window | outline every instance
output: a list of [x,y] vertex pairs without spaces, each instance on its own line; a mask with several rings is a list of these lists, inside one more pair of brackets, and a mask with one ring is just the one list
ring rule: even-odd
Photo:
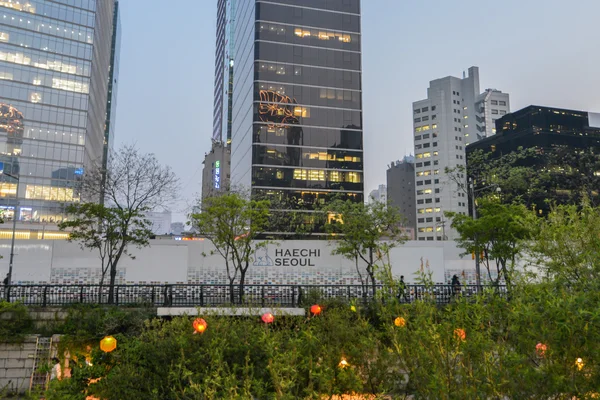
[[499,105],[501,106],[505,106],[507,105],[506,101],[499,101]]
[[420,135],[416,136],[415,137],[415,141],[417,141],[421,140],[422,136]]
[[437,203],[441,202],[441,198],[435,198],[435,202]]
[[436,106],[432,106],[431,109],[433,111],[437,110],[436,109]]
[[433,142],[432,146],[433,144],[433,147],[437,147],[438,143],[439,142]]
[[432,165],[431,164],[431,163],[432,162],[428,161],[423,164],[425,167]]
[[500,110],[500,115],[506,115],[506,111],[502,110]]
[[421,118],[416,118],[415,117],[414,122],[417,123],[421,122]]
[[435,179],[434,183],[437,184],[439,184],[439,179]]
[[439,194],[440,193],[440,189],[438,188],[436,188],[435,191],[436,194]]
[[432,120],[436,120],[437,116],[436,114],[432,115],[431,118]]
[[426,180],[424,181],[425,185],[430,185],[431,184],[431,180]]
[[419,199],[418,201],[417,199],[417,203],[418,205],[422,205],[424,204],[424,200],[423,199]]
[[418,221],[418,223],[424,223],[425,221],[425,219],[423,218],[419,218]]
[[430,218],[426,218],[426,222],[428,223],[432,223],[433,221],[433,217],[428,217]]
[[438,156],[439,152],[438,154],[438,151],[434,151],[433,154],[433,156]]
[[498,105],[498,101],[496,100],[491,100],[491,104],[494,105]]
[[437,127],[437,124],[433,124],[432,127],[432,129],[437,129],[438,125]]
[[425,199],[425,203],[427,204],[431,204],[433,202],[431,198],[427,198],[429,199]]
[[416,163],[416,167],[419,168],[423,166],[423,163]]
[[433,171],[434,175],[439,175],[439,170],[440,169],[436,170]]
[[431,136],[428,134],[424,134],[423,137],[423,139],[427,139]]
[[420,114],[421,110],[420,112],[420,109],[415,109],[414,112],[416,114]]
[[435,207],[435,212],[437,213],[441,212],[441,208],[437,207],[436,209]]
[[423,148],[429,148],[430,147],[430,143],[425,143],[424,145],[423,143]]
[[423,109],[422,107],[422,112],[428,112],[429,111],[429,107],[424,107]]
[[434,160],[434,164],[432,165],[439,165],[439,160]]
[[424,122],[429,120],[429,117],[427,116],[423,116],[422,119],[423,123]]
[[416,186],[422,186],[423,184],[423,182],[421,181],[417,181],[416,184]]
[[492,112],[493,115],[498,115],[499,113],[500,112],[496,109],[493,109]]
[[422,148],[422,145],[420,144],[416,144],[415,147],[416,150],[418,150]]

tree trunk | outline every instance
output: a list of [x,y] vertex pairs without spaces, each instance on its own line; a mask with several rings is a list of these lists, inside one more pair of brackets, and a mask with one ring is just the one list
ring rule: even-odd
[[244,294],[245,279],[246,271],[242,269],[240,272],[241,272],[240,276],[239,291],[240,291],[239,300],[240,304],[243,304]]
[[373,294],[373,298],[375,298],[376,294],[376,287],[375,274],[374,267],[373,252],[373,248],[369,248],[369,265],[367,269],[368,272],[371,279],[372,285]]
[[114,300],[115,285],[117,269],[113,266],[112,268],[111,266],[110,274],[109,291],[108,304],[114,304]]

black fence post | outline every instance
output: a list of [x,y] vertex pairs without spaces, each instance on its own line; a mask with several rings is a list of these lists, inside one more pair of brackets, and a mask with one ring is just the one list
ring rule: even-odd
[[115,305],[119,306],[119,286],[117,285],[115,285]]
[[152,288],[151,297],[151,302],[152,306],[155,306],[155,286],[150,287]]
[[43,302],[42,307],[44,307],[44,309],[47,305],[47,291],[48,287],[49,286],[45,285],[43,291]]
[[295,292],[296,286],[292,286],[292,307],[296,307],[296,301]]
[[264,307],[265,303],[265,287],[263,284],[261,287],[261,306]]
[[80,303],[81,303],[85,302],[83,301],[84,293],[84,286],[81,286],[80,290],[80,294],[79,299]]
[[200,306],[204,306],[204,285],[201,285],[200,288]]

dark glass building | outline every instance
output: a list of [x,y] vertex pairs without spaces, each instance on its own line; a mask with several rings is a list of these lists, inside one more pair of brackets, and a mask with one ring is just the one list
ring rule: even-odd
[[63,218],[66,204],[79,201],[78,182],[86,169],[93,165],[102,165],[105,155],[105,143],[110,143],[114,126],[118,55],[118,28],[118,14],[115,0],[16,0],[0,2],[0,161],[5,169],[0,179],[0,207],[9,219],[15,215],[22,222],[49,224],[60,222]]
[[231,184],[252,189],[252,194],[287,200],[292,208],[307,210],[336,194],[362,203],[364,197],[361,71],[361,20],[359,0],[237,0],[234,45],[235,59],[232,126]]
[[[467,171],[470,179],[475,181],[476,192],[494,184],[500,185],[501,193],[500,197],[504,202],[520,201],[529,206],[535,206],[542,215],[549,210],[551,203],[562,204],[579,204],[585,194],[592,202],[600,204],[600,114],[532,105],[516,112],[504,116],[496,121],[496,135],[471,143],[467,148]],[[488,160],[498,162],[502,168],[487,172]],[[519,152],[520,148],[534,150],[522,153],[516,158],[510,154]],[[480,158],[474,156],[481,151],[486,158],[482,168]]]
[[214,106],[213,129],[212,141],[215,143],[231,143],[232,104],[233,89],[234,54],[233,38],[235,23],[236,0],[218,0],[217,9],[217,21],[216,42],[215,65]]

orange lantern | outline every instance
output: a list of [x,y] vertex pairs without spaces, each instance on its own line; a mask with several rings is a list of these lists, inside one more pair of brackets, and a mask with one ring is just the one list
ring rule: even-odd
[[454,336],[458,339],[462,341],[465,341],[466,339],[466,333],[464,329],[458,328],[454,330]]
[[584,368],[585,364],[582,358],[577,358],[575,362],[575,364],[578,370],[580,371]]
[[270,324],[274,322],[274,316],[270,313],[264,313],[261,318],[264,323],[266,324]]
[[539,357],[544,357],[548,346],[540,342],[536,346],[536,351]]
[[100,342],[100,348],[103,352],[107,353],[111,352],[115,350],[117,346],[117,341],[114,337],[110,336],[108,336],[103,338]]
[[310,312],[314,315],[318,315],[322,312],[322,308],[318,305],[313,305],[312,307],[311,305]]
[[208,326],[206,321],[205,320],[201,318],[196,318],[193,323],[193,327],[195,331],[195,333],[199,333],[201,334],[205,332]]
[[340,363],[337,365],[342,369],[343,369],[349,366],[349,364],[345,358],[343,357],[342,356]]
[[402,317],[397,317],[394,321],[395,326],[400,327],[404,327],[406,324],[406,320]]

